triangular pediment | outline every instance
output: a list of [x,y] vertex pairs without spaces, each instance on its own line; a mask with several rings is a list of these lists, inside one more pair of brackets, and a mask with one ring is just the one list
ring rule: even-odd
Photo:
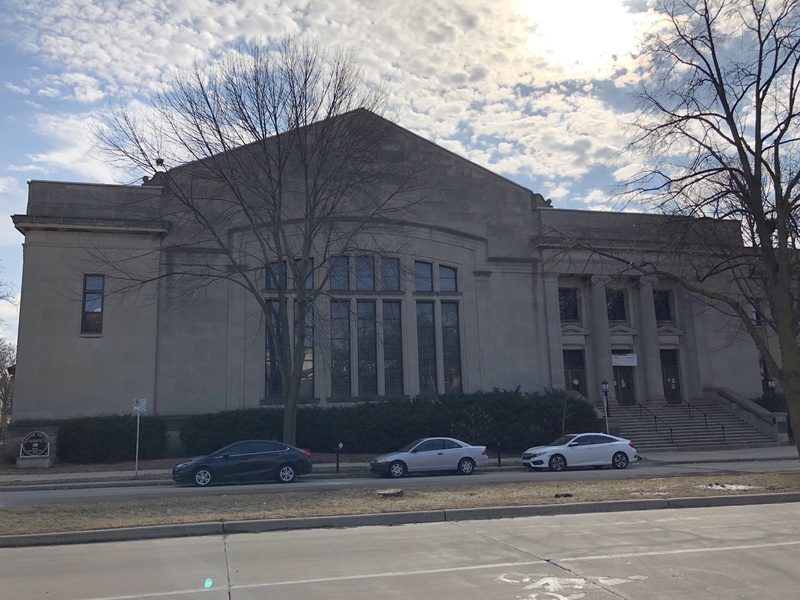
[[588,329],[576,325],[571,324],[562,326],[562,335],[588,335],[589,333]]
[[626,325],[618,324],[609,327],[609,333],[612,335],[629,335],[634,336],[638,334],[637,330]]
[[675,335],[682,336],[684,332],[682,329],[679,329],[671,325],[662,325],[658,327],[658,335]]

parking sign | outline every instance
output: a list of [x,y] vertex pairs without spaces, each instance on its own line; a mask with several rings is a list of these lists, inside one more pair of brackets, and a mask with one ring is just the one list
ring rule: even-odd
[[137,413],[141,413],[146,412],[146,399],[134,399],[133,412]]

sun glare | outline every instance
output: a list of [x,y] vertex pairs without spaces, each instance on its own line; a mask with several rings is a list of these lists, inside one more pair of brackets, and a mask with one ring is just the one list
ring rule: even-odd
[[596,78],[605,76],[626,65],[635,51],[641,29],[646,20],[643,14],[632,14],[625,9],[621,0],[571,0],[567,2],[552,2],[541,0],[516,0],[516,11],[528,22],[530,50],[571,78]]

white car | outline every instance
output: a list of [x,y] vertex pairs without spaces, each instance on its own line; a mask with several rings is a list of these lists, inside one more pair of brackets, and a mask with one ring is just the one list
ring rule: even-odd
[[630,440],[606,434],[591,433],[565,435],[548,445],[532,447],[526,450],[522,456],[522,465],[534,469],[549,469],[553,471],[560,471],[568,467],[596,467],[611,466],[616,469],[625,469],[629,463],[639,460],[634,444]]
[[484,468],[488,466],[489,461],[485,446],[472,446],[457,439],[444,437],[418,439],[395,452],[382,455],[372,460],[369,464],[370,472],[387,477],[401,477],[410,472],[453,471],[459,474],[472,474],[476,468]]

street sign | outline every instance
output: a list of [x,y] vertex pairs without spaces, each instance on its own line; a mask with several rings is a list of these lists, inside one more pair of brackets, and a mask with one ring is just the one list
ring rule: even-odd
[[146,412],[146,399],[134,399],[133,404],[133,412],[138,413],[142,413]]

